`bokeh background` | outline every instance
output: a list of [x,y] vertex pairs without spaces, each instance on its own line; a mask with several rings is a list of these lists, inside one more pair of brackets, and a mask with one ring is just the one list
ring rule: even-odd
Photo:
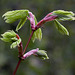
[[[33,44],[32,41],[30,43],[27,49],[27,51],[31,50],[32,49],[39,48],[47,51],[49,58],[49,60],[42,60],[36,57],[32,56],[28,58],[20,64],[19,68],[16,74],[17,75],[75,75],[75,21],[64,21],[66,22],[61,22],[68,30],[70,32],[70,36],[61,35],[56,29],[53,22],[49,22],[45,24],[44,25],[42,28],[43,36],[42,40],[39,42],[37,39]],[[8,11],[11,10],[27,9],[33,12],[35,15],[38,21],[42,19],[45,15],[52,11],[61,9],[66,10],[73,11],[75,14],[75,0],[0,0],[0,34],[1,34],[8,30],[15,30],[16,27],[18,23],[18,21],[12,24],[9,24],[5,23],[2,17],[3,14]],[[10,49],[10,44],[8,43],[6,43],[0,40],[0,75],[12,75],[13,72],[17,64],[18,60],[18,52],[17,48],[15,49]],[[27,41],[30,34],[30,32],[29,21],[27,21],[24,26],[20,29],[18,33],[22,39],[23,45],[25,47]]]

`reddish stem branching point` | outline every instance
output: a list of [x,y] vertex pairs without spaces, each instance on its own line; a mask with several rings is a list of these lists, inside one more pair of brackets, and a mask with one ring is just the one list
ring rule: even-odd
[[[20,43],[18,47],[19,55],[19,61],[13,74],[14,75],[15,75],[20,64],[23,59],[24,57],[24,59],[32,54],[36,53],[35,52],[36,50],[29,51],[29,52],[25,54],[25,52],[27,48],[32,37],[35,31],[40,28],[43,24],[49,21],[51,21],[57,18],[56,14],[55,16],[50,16],[52,13],[47,14],[41,21],[40,20],[36,26],[35,25],[34,15],[30,12],[29,13],[30,17],[27,17],[28,20],[30,20],[31,26],[32,31],[28,41],[24,49],[24,50],[23,52],[23,47],[22,42]],[[16,34],[17,39],[19,39],[20,38],[18,34]],[[32,53],[33,51],[34,53]]]

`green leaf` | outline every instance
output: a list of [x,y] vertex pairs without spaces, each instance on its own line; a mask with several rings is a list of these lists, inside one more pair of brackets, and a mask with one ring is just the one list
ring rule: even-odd
[[0,35],[4,38],[11,38],[16,37],[16,33],[12,30],[10,30],[8,31],[3,34]]
[[2,38],[0,38],[2,41],[6,42],[10,42],[11,43],[17,40],[16,35],[16,33],[12,30],[10,30],[8,31],[3,34],[1,34]]
[[31,39],[33,42],[33,44],[36,38],[36,33],[35,31]]
[[23,19],[28,16],[28,10],[15,10],[13,11],[9,11],[5,13],[2,17],[4,17],[5,22],[8,23],[12,23],[16,21],[16,20]]
[[40,41],[41,41],[42,37],[42,32],[40,27],[39,29],[35,31],[32,37],[32,39],[33,43],[36,39]]
[[74,16],[75,15],[72,11],[68,11],[60,10],[55,10],[57,11],[53,11],[53,14],[57,15],[61,15],[70,16]]
[[12,42],[10,38],[0,38],[2,41],[6,42],[10,42],[11,43]]
[[20,37],[17,41],[12,43],[10,47],[11,48],[15,48],[17,45],[18,47],[21,41]]
[[57,15],[57,17],[58,15],[57,20],[61,21],[70,20],[75,20],[75,16],[74,18],[75,14],[71,11],[67,11],[61,10],[56,10],[55,12],[54,10],[52,15]]
[[[32,37],[32,40],[34,43],[35,39],[38,39],[40,42],[42,38],[42,31],[40,27],[39,29],[35,31]],[[35,25],[37,25],[37,20],[35,16],[34,17],[35,21]]]
[[35,25],[37,25],[37,20],[34,14]]
[[56,27],[58,30],[58,31],[62,33],[62,34],[69,35],[69,33],[67,29],[56,20],[54,20]]
[[12,37],[14,38],[11,38],[12,42],[14,42],[18,40],[16,37]]
[[40,42],[42,38],[42,32],[40,27],[39,29],[35,31],[36,35],[36,40],[37,38]]
[[56,19],[60,21],[65,21],[70,20],[68,21],[75,20],[75,18],[73,17],[69,17],[71,16],[67,17],[60,17]]
[[49,58],[45,50],[38,50],[40,51],[36,52],[36,56],[44,60],[46,59],[50,59]]
[[16,34],[13,30],[10,30],[8,31],[3,34],[2,33],[2,38],[0,38],[2,41],[11,43],[11,46],[9,47],[14,48],[20,44],[21,40],[21,38],[17,39]]
[[25,18],[20,20],[19,24],[17,26],[16,31],[17,31],[23,26],[27,19],[26,16]]

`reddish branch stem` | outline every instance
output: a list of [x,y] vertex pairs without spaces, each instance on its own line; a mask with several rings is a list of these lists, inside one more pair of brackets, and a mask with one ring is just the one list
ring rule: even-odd
[[[34,32],[41,27],[41,25],[48,21],[50,21],[54,20],[57,16],[53,16],[47,17],[52,14],[50,12],[45,18],[38,22],[38,23],[35,27],[34,29],[33,27],[31,34],[27,43],[23,52],[22,41],[19,45],[21,46],[18,47],[19,53],[19,58],[20,58],[15,70],[13,74],[14,75],[16,74],[18,68],[20,63],[21,63],[22,58],[20,57],[24,57],[23,56],[27,48],[32,37]],[[18,37],[20,36],[16,35],[18,39],[20,38]]]
[[13,75],[15,75],[19,66],[21,62],[21,59],[19,59],[18,63],[14,72]]
[[23,52],[23,54],[24,54],[28,46],[31,39],[33,35],[34,31],[32,31],[28,41]]
[[[23,55],[23,47],[22,42],[21,42],[18,47],[19,57],[22,57]],[[17,39],[20,39],[19,35],[17,33],[16,35]]]
[[23,55],[23,49],[22,42],[21,42],[18,47],[19,55],[18,57],[22,57]]
[[[56,16],[50,16],[50,17],[48,16],[52,14],[53,13],[49,13],[45,18],[38,22],[38,23],[35,27],[34,29],[33,27],[31,34],[27,43],[23,52],[22,42],[20,43],[18,48],[19,52],[19,58],[20,58],[15,70],[13,74],[14,75],[15,75],[20,64],[22,59],[21,56],[22,58],[27,48],[32,37],[34,32],[41,27],[41,25],[45,23],[46,22],[54,20],[54,19],[58,17]],[[32,23],[32,20],[31,23],[34,24],[34,18]],[[17,35],[16,35],[19,40],[19,38],[18,33]],[[33,17],[33,16],[32,15],[32,17]],[[29,19],[29,18],[28,17],[28,19]]]
[[[21,53],[22,54],[20,54],[20,52],[19,53],[19,55],[21,55],[22,55],[21,58],[25,52],[28,46],[31,39],[34,32],[33,30],[32,32],[27,43],[25,47],[24,52],[22,52],[23,49],[22,46],[22,41],[20,44],[20,48],[17,48],[21,50],[18,50],[21,51]],[[19,59],[18,63],[14,72],[13,75],[15,75],[20,64],[22,60],[23,59]],[[19,36],[16,37],[19,39]]]

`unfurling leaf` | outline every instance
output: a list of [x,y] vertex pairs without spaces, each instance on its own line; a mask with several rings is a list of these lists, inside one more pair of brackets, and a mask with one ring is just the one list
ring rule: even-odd
[[12,42],[10,38],[0,38],[2,41],[6,42],[10,42],[11,43]]
[[49,58],[45,50],[38,50],[35,54],[36,56],[40,58],[46,60],[44,59],[49,59]]
[[7,38],[12,38],[16,36],[16,33],[12,30],[10,30],[8,31],[3,34],[1,34],[2,37]]
[[21,41],[20,37],[19,39],[11,44],[10,48],[15,48],[17,45],[18,47]]
[[59,10],[55,10],[57,11],[53,11],[52,14],[53,15],[57,15],[57,17],[58,15],[57,20],[61,21],[70,20],[75,20],[75,16],[74,18],[75,14],[73,12],[69,11]]
[[74,13],[70,11],[58,10],[54,11],[53,10],[53,14],[58,15],[63,15],[68,16],[66,15],[73,16],[74,16]]
[[62,34],[69,35],[69,33],[67,29],[56,20],[54,20],[56,27],[58,30],[58,31],[62,33]]
[[4,17],[5,22],[8,23],[12,23],[16,21],[17,20],[26,18],[28,15],[28,10],[15,10],[13,11],[9,11],[5,13],[2,17]]
[[[1,35],[3,38],[0,39],[5,42],[9,42],[11,43],[16,40],[14,37],[16,37],[16,33],[13,30],[10,30]],[[13,39],[14,38],[14,39]]]
[[17,31],[23,26],[27,19],[26,16],[25,18],[20,20],[19,24],[17,25],[16,30]]
[[18,39],[17,40],[16,33],[12,30],[10,30],[1,35],[3,37],[1,38],[0,38],[2,41],[11,43],[11,46],[9,47],[14,48],[20,44],[21,40],[20,38]]
[[42,32],[40,27],[39,29],[35,31],[32,37],[32,39],[33,43],[36,39],[40,41],[41,41],[42,37]]
[[[34,43],[35,39],[41,40],[42,38],[42,31],[40,27],[39,29],[35,31],[32,37],[32,40]],[[35,25],[37,25],[37,20],[35,16],[34,17],[35,21]]]
[[42,32],[40,27],[38,30],[36,30],[35,34],[36,32],[36,39],[38,39],[40,41],[42,38]]

